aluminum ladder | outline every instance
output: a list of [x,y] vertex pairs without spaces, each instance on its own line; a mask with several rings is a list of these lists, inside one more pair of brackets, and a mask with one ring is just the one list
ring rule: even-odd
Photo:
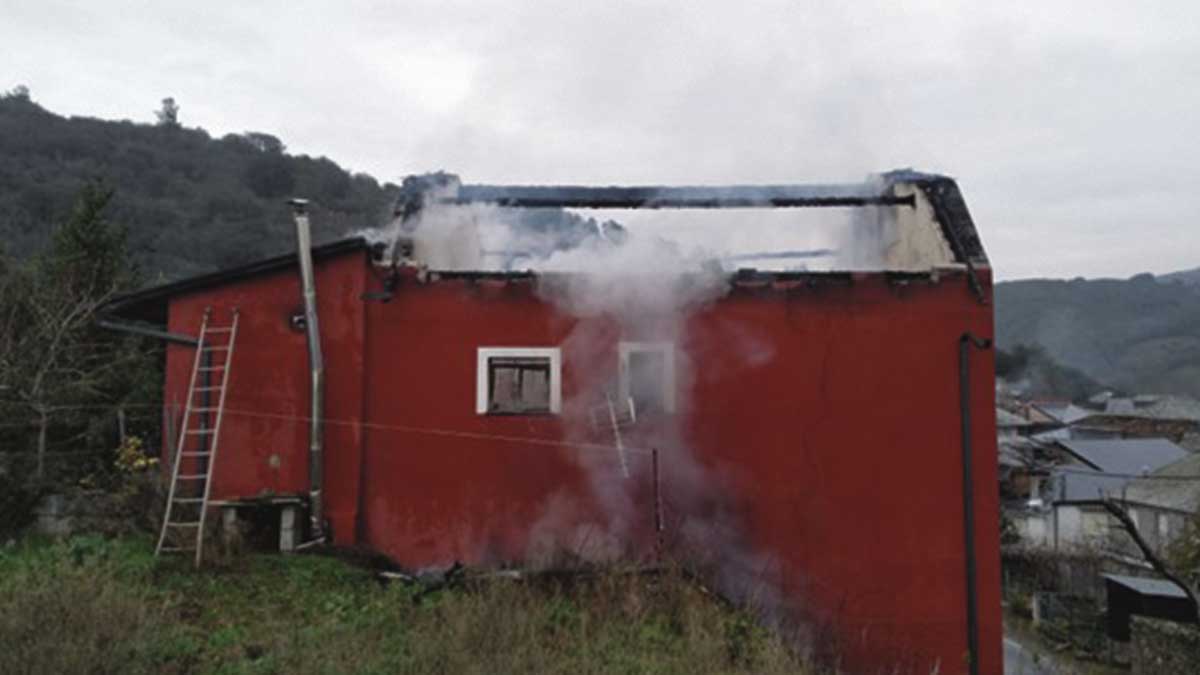
[[[209,307],[204,310],[178,441],[175,446],[171,480],[161,532],[154,554],[194,552],[195,565],[199,568],[202,558],[206,515],[208,510],[212,475],[216,460],[228,384],[238,327],[239,311],[234,307],[229,325],[217,326],[209,324],[213,309]],[[213,383],[214,375],[220,384]]]

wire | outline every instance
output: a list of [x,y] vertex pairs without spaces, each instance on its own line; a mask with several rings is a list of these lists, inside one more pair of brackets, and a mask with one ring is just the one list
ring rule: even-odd
[[[388,431],[451,437],[478,440],[494,440],[507,442],[612,452],[616,454],[617,446],[590,442],[576,442],[535,437],[504,435],[436,428],[386,424],[356,420],[348,420],[333,418],[319,418],[323,423],[336,426],[347,426],[379,431]],[[268,413],[226,408],[224,413],[240,416],[310,423],[312,417],[305,416]],[[626,447],[625,450],[647,454],[653,453],[652,449]]]
[[[559,440],[540,437],[506,435],[437,428],[387,424],[358,420],[324,417],[319,419],[324,423],[332,426],[355,427],[370,430],[430,435],[477,440],[488,440],[535,445],[617,453],[617,446],[600,443]],[[117,404],[88,404],[49,406],[47,412],[75,410],[110,410],[167,407],[163,403],[121,403]],[[313,419],[308,416],[230,408],[226,407],[223,413],[235,416],[286,421],[307,424]],[[626,451],[648,455],[654,450],[645,448],[625,447]],[[11,403],[23,405],[28,403],[15,401],[0,401],[0,404]]]

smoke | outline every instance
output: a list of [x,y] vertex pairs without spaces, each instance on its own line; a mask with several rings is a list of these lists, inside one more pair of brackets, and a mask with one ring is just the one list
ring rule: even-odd
[[[566,490],[550,497],[531,528],[527,562],[556,565],[565,555],[595,561],[646,555],[653,541],[654,483],[660,483],[665,535],[674,553],[703,568],[726,595],[756,604],[766,617],[780,622],[796,613],[787,606],[779,561],[752,546],[729,484],[737,467],[709,465],[689,442],[688,426],[694,407],[691,398],[699,371],[689,354],[695,315],[730,292],[730,270],[742,267],[797,269],[878,269],[894,236],[889,209],[762,210],[654,212],[659,228],[643,227],[640,213],[627,228],[554,211],[540,217],[542,226],[530,226],[529,211],[483,205],[449,206],[424,204],[370,237],[390,243],[415,263],[436,270],[532,270],[538,272],[537,294],[562,314],[579,319],[560,347],[572,384],[564,396],[561,418],[571,457],[586,477],[600,517]],[[669,345],[674,411],[634,411],[629,415],[623,395],[619,344]],[[733,369],[765,367],[774,357],[772,341],[754,333],[754,327],[708,317],[722,334],[722,358],[705,368]],[[754,258],[756,254],[780,250],[815,251],[819,254],[793,259]],[[662,472],[653,473],[652,449],[662,458]]]
[[454,194],[459,185],[455,176],[435,174],[407,179],[396,218],[386,227],[355,233],[374,242],[406,247],[403,257],[432,270],[557,272],[602,277],[611,269],[618,269],[623,287],[631,272],[640,279],[642,271],[667,265],[660,277],[699,274],[722,274],[745,268],[773,271],[881,270],[885,265],[886,253],[900,239],[892,208],[871,207],[808,209],[777,209],[747,208],[708,210],[609,210],[614,219],[601,221],[561,209],[507,209],[488,204],[447,205],[436,201]]
[[[710,247],[683,244],[635,231],[619,246],[597,237],[571,249],[559,251],[540,262],[538,294],[564,314],[580,318],[560,348],[577,384],[563,405],[566,441],[587,448],[612,447],[612,451],[583,451],[572,455],[588,478],[593,496],[603,509],[604,522],[588,524],[582,557],[595,560],[646,553],[647,533],[655,508],[652,485],[660,483],[664,532],[671,554],[701,569],[725,595],[753,604],[774,621],[787,617],[777,561],[753,548],[727,482],[732,468],[707,465],[689,442],[687,425],[695,413],[691,397],[699,366],[689,354],[695,315],[730,292],[729,276]],[[674,411],[668,414],[638,413],[636,422],[613,429],[604,425],[606,406],[620,394],[617,344],[624,342],[670,350]],[[772,344],[742,325],[720,323],[724,347],[720,368],[761,367],[773,357]],[[551,536],[574,515],[569,501],[551,499],[533,531]],[[661,461],[659,475],[655,475],[650,452],[657,451]],[[618,457],[616,437],[620,434],[627,458]],[[579,543],[579,529],[558,532]],[[600,409],[601,424],[595,424],[595,410]]]

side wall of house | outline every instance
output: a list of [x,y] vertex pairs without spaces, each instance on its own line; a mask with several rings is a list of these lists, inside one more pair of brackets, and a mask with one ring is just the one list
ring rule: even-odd
[[[992,336],[992,308],[978,303],[960,275],[906,284],[875,274],[792,284],[743,285],[682,321],[649,321],[631,336],[607,319],[568,319],[538,297],[532,282],[445,280],[423,284],[406,277],[391,301],[367,306],[366,443],[363,489],[362,541],[409,567],[524,562],[557,548],[603,555],[623,546],[648,555],[653,518],[648,449],[659,448],[668,539],[698,541],[730,581],[782,592],[784,603],[820,631],[822,644],[843,650],[855,672],[898,664],[956,672],[964,662],[967,631],[963,540],[958,351],[963,332]],[[970,376],[982,673],[1000,673],[998,501],[992,352],[972,351]],[[676,342],[679,408],[672,420],[641,422],[622,431],[630,477],[625,479],[611,431],[589,422],[589,411],[604,400],[596,393],[616,379],[618,340],[665,341]],[[492,416],[475,414],[478,347],[557,347],[563,348],[563,415],[559,416]],[[713,525],[726,531],[708,538]]]
[[[940,662],[944,672],[956,672],[966,649],[958,344],[963,332],[992,337],[992,312],[973,298],[960,276],[937,283],[889,284],[883,275],[871,275],[838,288],[795,288],[785,293],[737,292],[701,315],[687,351],[699,367],[689,424],[694,446],[730,481],[752,545],[752,565],[780,564],[788,596],[802,598],[803,612],[851,653],[870,657],[851,666]],[[981,672],[1000,671],[998,500],[992,352],[971,350],[970,365],[976,544],[982,640]]]
[[[212,307],[212,325],[228,325],[234,307],[241,312],[212,487],[212,498],[218,500],[278,495],[306,495],[308,490],[308,419],[310,415],[309,365],[305,332],[292,327],[290,317],[303,309],[298,270],[292,269],[238,281],[173,298],[169,307],[169,330],[196,336],[206,307]],[[315,262],[319,317],[327,375],[326,416],[340,422],[325,426],[325,462],[327,517],[339,542],[354,542],[362,445],[364,312],[361,297],[366,281],[365,252],[355,251]],[[181,416],[196,350],[190,347],[172,344],[167,349],[165,400]]]

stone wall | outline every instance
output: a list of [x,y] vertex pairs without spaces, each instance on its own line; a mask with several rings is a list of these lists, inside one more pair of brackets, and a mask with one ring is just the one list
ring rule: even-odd
[[1131,655],[1133,675],[1194,675],[1200,672],[1200,627],[1136,616],[1132,620],[1132,632]]

